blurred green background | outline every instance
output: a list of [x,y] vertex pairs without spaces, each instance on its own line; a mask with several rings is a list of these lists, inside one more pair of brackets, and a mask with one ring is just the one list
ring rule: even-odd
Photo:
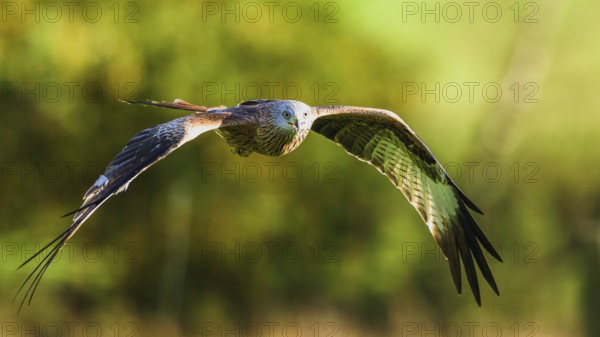
[[[2,2],[0,32],[1,111],[0,116],[0,226],[2,246],[0,273],[2,336],[386,336],[600,336],[600,259],[600,180],[598,95],[600,72],[598,3],[590,1],[496,2],[353,1],[223,2]],[[458,297],[447,266],[417,213],[385,177],[320,136],[312,134],[297,151],[281,158],[233,156],[217,134],[203,135],[139,177],[126,192],[108,201],[82,228],[45,275],[32,304],[19,314],[10,299],[33,266],[14,272],[17,266],[71,223],[58,217],[80,205],[82,195],[129,139],[140,130],[182,116],[178,111],[145,108],[119,103],[117,99],[181,99],[202,105],[230,105],[252,98],[298,99],[312,105],[344,104],[384,108],[396,112],[421,136],[466,194],[486,213],[476,219],[506,261],[490,264],[500,288],[499,298],[484,284],[480,309],[467,288]]]

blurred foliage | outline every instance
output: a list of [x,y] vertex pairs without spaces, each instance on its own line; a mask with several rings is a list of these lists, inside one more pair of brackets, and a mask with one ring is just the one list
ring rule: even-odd
[[[103,336],[223,336],[230,330],[232,335],[293,335],[299,326],[302,336],[451,335],[451,331],[489,335],[499,327],[502,336],[600,336],[599,245],[600,162],[597,147],[600,116],[596,102],[600,72],[597,13],[600,5],[590,1],[491,3],[503,9],[497,23],[487,2],[476,3],[472,21],[465,3],[458,21],[450,2],[401,2],[392,1],[364,2],[354,0],[335,2],[294,1],[290,2],[86,2],[70,8],[58,2],[3,2],[0,29],[0,78],[2,85],[0,128],[2,262],[0,266],[0,313],[3,335],[25,335],[29,328],[47,336],[54,327],[82,336],[87,328],[100,328]],[[185,99],[197,104],[228,105],[254,98],[295,98],[313,105],[345,104],[384,108],[396,112],[421,136],[465,192],[486,214],[476,218],[506,262],[491,264],[502,294],[498,298],[483,284],[483,307],[478,309],[467,287],[457,296],[446,264],[418,215],[386,178],[315,134],[293,153],[279,158],[233,156],[218,135],[203,135],[139,177],[125,194],[112,198],[90,219],[48,271],[32,303],[18,317],[10,300],[32,267],[14,271],[31,254],[70,224],[59,216],[80,205],[80,197],[129,138],[141,129],[181,116],[177,111],[143,108],[117,102],[119,98]],[[481,91],[487,82],[502,87],[502,97],[491,103]],[[423,83],[429,91],[440,85],[439,94],[407,94]],[[438,4],[440,14],[421,15],[421,9],[435,10]],[[477,82],[471,101],[466,83]],[[458,101],[451,90],[457,86],[463,91]],[[63,322],[77,322],[72,330]]]

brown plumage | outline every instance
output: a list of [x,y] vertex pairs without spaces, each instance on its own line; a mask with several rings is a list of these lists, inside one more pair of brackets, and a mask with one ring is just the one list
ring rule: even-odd
[[346,106],[316,107],[312,108],[301,102],[285,100],[250,100],[229,108],[223,106],[210,108],[178,100],[173,102],[143,101],[129,101],[129,103],[150,105],[194,112],[194,114],[146,129],[135,135],[110,163],[104,172],[85,194],[82,207],[66,215],[74,214],[73,223],[65,231],[22,264],[19,268],[30,262],[48,248],[49,252],[24,281],[15,297],[29,284],[19,308],[26,302],[30,303],[42,277],[54,258],[85,221],[110,197],[125,190],[131,181],[148,168],[187,142],[208,131],[216,131],[228,144],[233,153],[246,157],[253,152],[271,156],[283,155],[295,150],[312,130],[339,144],[349,153],[371,164],[390,179],[416,209],[428,227],[449,263],[453,280],[459,293],[461,289],[460,260],[464,264],[467,278],[477,302],[480,306],[480,294],[474,258],[484,277],[495,292],[499,292],[481,249],[480,243],[495,259],[502,260],[475,222],[467,208],[482,213],[459,189],[423,142],[397,115],[385,110]]

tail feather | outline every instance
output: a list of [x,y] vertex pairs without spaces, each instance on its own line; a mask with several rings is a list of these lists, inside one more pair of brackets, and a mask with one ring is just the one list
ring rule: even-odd
[[199,106],[185,101],[183,100],[177,99],[172,102],[161,101],[151,100],[124,100],[123,102],[134,104],[148,105],[181,110],[200,112],[206,112],[211,109],[223,109],[227,107],[223,106],[213,107]]
[[64,215],[66,216],[80,212],[71,226],[47,244],[32,256],[23,262],[17,269],[18,270],[39,256],[51,246],[50,250],[43,258],[40,262],[28,276],[19,288],[12,301],[13,304],[23,289],[29,284],[28,288],[20,302],[18,312],[19,314],[25,302],[29,306],[43,276],[50,265],[64,247],[68,241],[77,231],[81,226],[106,199],[96,202]]

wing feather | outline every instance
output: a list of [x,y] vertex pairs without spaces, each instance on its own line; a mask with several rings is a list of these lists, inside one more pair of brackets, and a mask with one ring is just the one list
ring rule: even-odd
[[[68,241],[82,225],[108,198],[125,190],[131,181],[144,171],[190,140],[205,132],[227,126],[242,125],[247,122],[243,117],[235,115],[224,110],[202,113],[198,113],[170,121],[144,130],[135,135],[126,145],[124,149],[114,157],[104,172],[88,190],[84,196],[84,202],[80,208],[65,215],[75,214],[71,225],[62,233],[31,257],[22,263],[18,268],[22,267],[43,253],[46,249],[50,250],[22,284],[15,296],[14,301],[25,287],[29,285],[20,303],[19,312],[26,301],[29,305],[45,271]],[[200,107],[181,101],[176,101],[172,103],[149,101],[133,101],[129,102],[160,106],[177,109],[198,111]]]
[[368,162],[389,178],[415,208],[428,227],[449,263],[452,277],[458,292],[461,293],[461,261],[464,266],[467,279],[477,302],[480,306],[480,293],[474,258],[486,281],[497,294],[498,289],[481,248],[480,244],[495,258],[501,262],[500,257],[466,208],[482,213],[460,190],[447,174],[428,148],[408,126],[396,115],[389,111],[376,109],[344,106],[316,107],[318,117],[313,123],[312,130],[341,145],[347,152],[364,161]]

